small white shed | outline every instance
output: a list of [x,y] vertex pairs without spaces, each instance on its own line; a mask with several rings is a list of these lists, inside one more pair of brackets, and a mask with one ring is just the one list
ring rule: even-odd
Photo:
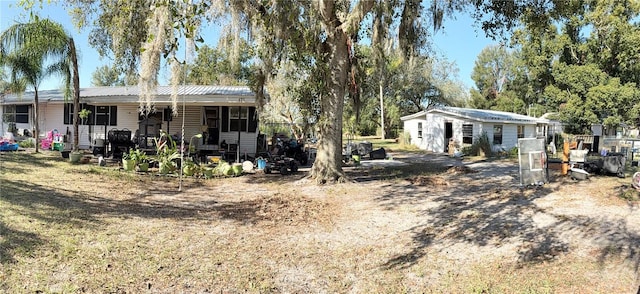
[[494,150],[508,150],[516,146],[519,138],[546,138],[548,120],[512,113],[499,111],[451,107],[439,107],[401,117],[404,125],[404,132],[409,134],[411,144],[415,145],[424,150],[441,153],[448,151],[448,143],[451,138],[461,146],[471,145],[481,133],[486,132],[493,145]]

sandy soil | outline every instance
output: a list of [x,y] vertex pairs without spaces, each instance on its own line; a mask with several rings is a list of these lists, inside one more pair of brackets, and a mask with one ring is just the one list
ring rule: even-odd
[[[9,265],[6,278],[19,280],[21,275],[36,275],[29,263],[49,262],[71,273],[66,278],[30,279],[41,284],[67,284],[101,292],[111,283],[131,294],[153,286],[157,293],[206,293],[219,290],[224,293],[251,292],[308,293],[434,292],[439,293],[551,292],[568,293],[635,293],[640,285],[640,214],[637,200],[628,201],[619,195],[639,195],[630,186],[630,179],[602,176],[579,182],[553,174],[549,184],[533,187],[520,187],[517,163],[503,160],[470,163],[441,155],[392,153],[394,160],[364,161],[361,166],[344,168],[352,182],[318,187],[305,178],[305,169],[288,176],[259,173],[221,180],[185,180],[179,193],[177,178],[142,175],[139,180],[117,180],[118,174],[110,180],[82,165],[71,170],[76,180],[72,182],[38,168],[26,168],[6,183],[16,196],[7,196],[6,217],[36,216],[36,220],[54,220],[62,226],[59,231],[44,231],[41,238],[56,240],[71,225],[77,232],[78,254],[66,264],[51,258],[46,245],[41,249],[43,257],[14,256],[14,260],[27,260]],[[96,265],[96,254],[111,272],[121,267],[128,271],[107,275],[101,267],[86,280],[72,270],[76,268],[86,271],[84,264]],[[96,245],[113,247],[107,256],[99,252]],[[33,201],[50,210],[29,210]],[[145,250],[132,252],[131,246],[143,246]],[[438,170],[442,172],[424,174],[421,170]],[[128,282],[123,285],[120,276],[125,276]],[[406,167],[405,173],[393,174]]]
[[[317,186],[304,179],[304,171],[289,177],[257,174],[227,181],[216,196],[194,188],[183,194],[170,196],[172,202],[192,207],[219,209],[219,204],[205,201],[213,196],[222,201],[249,203],[256,211],[244,214],[232,205],[236,220],[279,229],[278,248],[296,248],[304,252],[317,245],[330,252],[341,252],[366,248],[382,249],[384,255],[377,258],[361,257],[365,268],[378,266],[399,271],[414,268],[434,256],[447,261],[439,265],[439,271],[455,271],[462,272],[478,264],[495,262],[519,265],[533,265],[579,259],[596,260],[609,266],[609,260],[615,260],[616,270],[581,271],[577,274],[601,276],[605,284],[624,278],[619,286],[603,286],[597,291],[619,291],[637,283],[640,263],[640,215],[637,202],[628,202],[616,196],[623,190],[629,190],[630,179],[602,176],[579,182],[552,173],[550,183],[534,187],[520,187],[517,164],[510,161],[493,161],[469,163],[439,155],[394,154],[394,161],[363,161],[362,166],[344,168],[353,182],[328,186]],[[301,267],[280,269],[279,289],[289,292],[322,288],[316,264]],[[434,175],[418,175],[378,181],[375,172],[391,167],[411,164],[448,166],[447,171]],[[159,193],[146,199],[161,202],[168,200],[166,194]],[[368,285],[358,285],[358,279],[354,278],[352,290],[363,291]],[[430,279],[416,278],[417,291]],[[255,185],[264,182],[281,181],[275,185]]]

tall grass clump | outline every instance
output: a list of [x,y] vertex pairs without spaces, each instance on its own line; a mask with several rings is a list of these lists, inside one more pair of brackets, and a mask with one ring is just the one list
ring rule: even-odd
[[35,143],[34,140],[32,140],[28,139],[30,140],[25,140],[18,142],[19,147],[24,148],[33,148],[35,147]]
[[398,141],[400,145],[401,148],[404,148],[411,144],[411,137],[409,132],[404,132],[400,134],[399,133]]

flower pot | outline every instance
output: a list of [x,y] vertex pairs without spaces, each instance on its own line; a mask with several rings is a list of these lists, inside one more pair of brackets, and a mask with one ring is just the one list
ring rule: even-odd
[[84,155],[80,152],[71,152],[69,155],[70,162],[74,164],[75,164],[79,163],[83,156]]
[[147,162],[142,162],[138,164],[138,171],[143,172],[147,172],[149,167],[149,163]]
[[170,173],[173,169],[171,164],[168,164],[161,162],[159,164],[159,173],[162,174],[166,174]]
[[70,151],[68,150],[62,150],[64,151],[60,151],[62,158],[67,159],[69,159]]
[[193,176],[194,174],[194,168],[191,166],[185,166],[183,169],[183,175],[188,176]]
[[205,168],[203,171],[204,177],[207,178],[212,178],[213,176],[213,169],[211,168]]
[[234,163],[232,167],[232,173],[234,176],[238,176],[242,174],[243,170],[242,164],[238,163]]
[[130,160],[122,159],[122,165],[124,170],[127,171],[133,171],[135,168],[136,164],[135,160]]

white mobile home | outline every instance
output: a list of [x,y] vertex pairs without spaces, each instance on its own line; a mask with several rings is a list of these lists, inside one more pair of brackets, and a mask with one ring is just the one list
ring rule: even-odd
[[[134,86],[127,87],[110,87],[82,88],[80,94],[81,109],[87,109],[91,111],[90,117],[80,125],[79,136],[80,148],[87,149],[93,147],[97,141],[106,140],[108,131],[113,130],[131,130],[132,140],[149,139],[158,133],[160,129],[172,135],[181,133],[182,118],[185,123],[184,136],[188,142],[195,134],[203,134],[203,139],[192,139],[199,150],[218,151],[223,141],[233,148],[238,148],[242,154],[256,154],[258,133],[255,94],[248,87],[230,86],[178,86],[178,115],[173,117],[167,109],[171,104],[171,86],[158,86],[154,103],[155,111],[144,118],[139,113],[138,88]],[[60,90],[39,91],[39,126],[41,139],[50,131],[55,129],[66,137],[66,142],[73,142],[73,108],[72,101],[66,100]],[[33,92],[28,92],[19,96],[11,94],[4,96],[0,102],[0,113],[2,120],[0,127],[0,135],[4,134],[10,127],[17,129],[19,133],[33,130]],[[142,145],[153,140],[139,140]]]
[[517,146],[517,138],[528,138],[545,137],[547,120],[518,114],[498,111],[451,107],[439,107],[400,118],[404,124],[404,132],[410,134],[410,142],[421,149],[439,153],[448,151],[449,140],[453,140],[460,146],[471,145],[478,136],[485,131],[493,145],[494,150],[508,150]]

